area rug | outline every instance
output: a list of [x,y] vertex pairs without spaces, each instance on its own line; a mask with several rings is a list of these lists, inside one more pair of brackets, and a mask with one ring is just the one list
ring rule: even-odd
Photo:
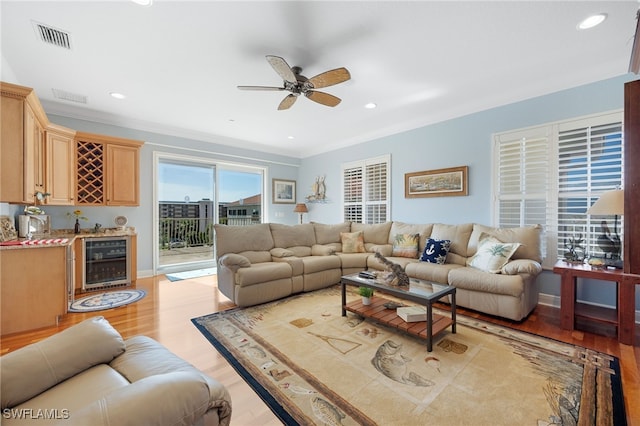
[[[426,342],[353,315],[341,316],[339,285],[330,288],[302,294],[259,306],[220,312],[192,319],[193,323],[269,406],[284,424],[377,425],[523,425],[626,424],[618,359],[610,355],[484,322],[458,315],[457,334],[447,330],[435,337],[433,352],[426,352]],[[360,297],[350,290],[347,301]]]
[[205,276],[214,275],[216,274],[216,268],[207,268],[205,269],[201,269],[170,274],[166,274],[166,277],[168,280],[173,282],[192,278],[196,278]]
[[136,302],[145,297],[146,293],[144,290],[123,290],[113,291],[95,294],[78,299],[73,302],[68,310],[70,312],[87,312],[104,310],[127,305]]

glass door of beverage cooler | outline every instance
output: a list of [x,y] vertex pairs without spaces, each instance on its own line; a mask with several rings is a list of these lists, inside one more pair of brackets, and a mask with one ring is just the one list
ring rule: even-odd
[[87,238],[83,239],[84,266],[83,277],[83,290],[97,288],[116,286],[121,286],[130,284],[130,237],[101,237],[99,238]]

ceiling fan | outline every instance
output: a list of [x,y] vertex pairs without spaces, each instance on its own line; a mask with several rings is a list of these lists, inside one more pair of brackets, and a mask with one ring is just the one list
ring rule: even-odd
[[284,80],[284,87],[256,86],[238,86],[238,89],[245,90],[280,91],[287,91],[292,92],[284,98],[278,106],[278,110],[285,110],[290,108],[301,94],[318,103],[331,107],[337,106],[341,101],[341,99],[330,94],[314,90],[315,89],[331,86],[349,80],[351,76],[348,70],[343,67],[324,72],[311,78],[307,78],[301,74],[302,68],[296,66],[290,67],[284,59],[277,56],[267,55],[266,59],[272,67]]

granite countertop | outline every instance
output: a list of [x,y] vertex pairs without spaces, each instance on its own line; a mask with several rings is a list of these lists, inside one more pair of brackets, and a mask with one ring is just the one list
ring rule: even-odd
[[92,228],[81,230],[80,234],[76,234],[70,229],[62,229],[52,230],[50,234],[35,234],[31,240],[21,238],[16,240],[0,242],[0,250],[28,249],[67,246],[72,245],[76,238],[92,238],[137,235],[134,227],[127,227],[125,228],[102,228],[99,232],[95,232]]

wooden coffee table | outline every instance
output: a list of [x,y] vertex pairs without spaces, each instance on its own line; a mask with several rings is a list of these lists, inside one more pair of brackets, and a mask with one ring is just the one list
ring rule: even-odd
[[[432,352],[433,337],[450,326],[452,333],[456,333],[456,287],[449,286],[411,278],[409,287],[391,286],[376,280],[359,277],[357,273],[341,277],[342,299],[342,316],[346,316],[346,310],[366,318],[370,318],[378,322],[401,330],[418,337],[427,339],[427,352]],[[361,299],[348,303],[346,301],[346,285],[364,286],[395,296],[403,300],[411,301],[426,307],[427,321],[413,322],[407,322],[398,316],[395,309],[389,309],[384,306],[389,300],[379,296],[374,298],[371,305],[363,305]],[[448,317],[433,313],[433,303],[448,295],[451,299],[451,316]]]

